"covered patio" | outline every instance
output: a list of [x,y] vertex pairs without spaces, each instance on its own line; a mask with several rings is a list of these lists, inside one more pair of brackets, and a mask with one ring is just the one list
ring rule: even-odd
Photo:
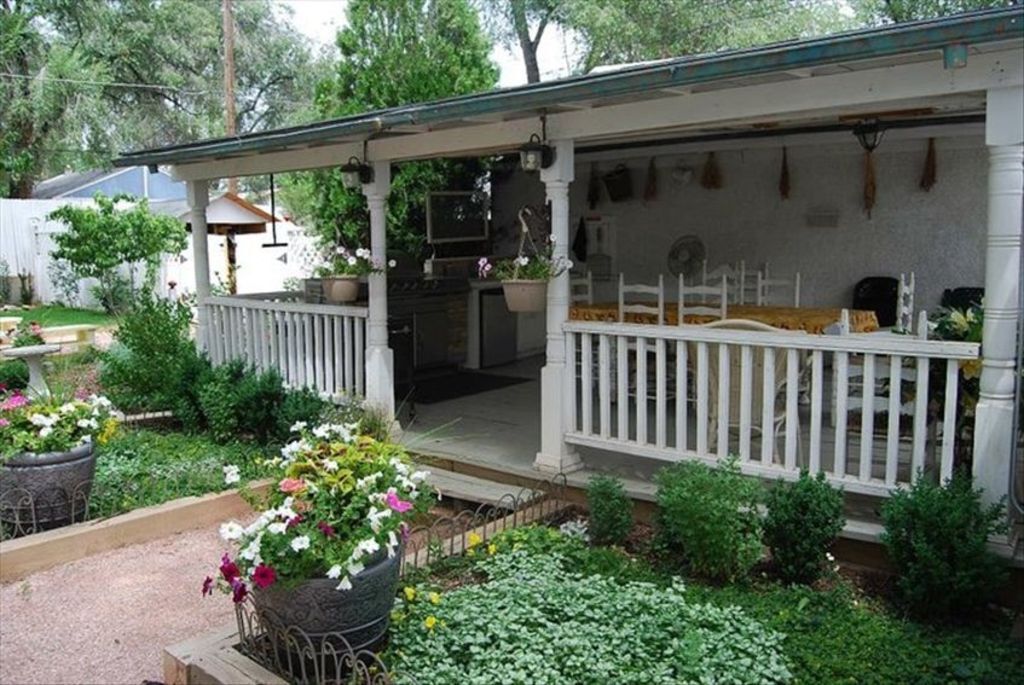
[[[711,462],[736,454],[741,469],[764,479],[795,478],[802,467],[822,473],[850,494],[882,498],[925,472],[947,478],[954,470],[958,369],[963,362],[982,360],[980,401],[976,407],[972,468],[977,485],[998,501],[1009,489],[1014,448],[1021,207],[1024,194],[1024,12],[1019,7],[736,52],[677,59],[420,105],[411,105],[287,130],[131,153],[120,164],[170,165],[174,177],[188,181],[191,224],[198,239],[206,234],[209,184],[214,179],[343,165],[356,156],[369,168],[362,188],[370,213],[369,237],[374,258],[387,262],[386,206],[393,164],[436,157],[491,157],[513,153],[534,134],[543,134],[554,160],[537,174],[491,179],[493,224],[511,223],[524,204],[548,203],[555,257],[568,257],[580,223],[591,246],[579,271],[592,279],[588,302],[576,300],[568,272],[549,282],[544,317],[519,318],[514,356],[482,374],[525,380],[430,403],[409,396],[397,371],[403,355],[399,341],[412,325],[413,354],[425,354],[416,309],[397,295],[403,280],[383,273],[369,275],[365,300],[346,307],[311,301],[300,293],[210,298],[208,255],[196,250],[196,288],[199,296],[199,341],[216,363],[240,356],[258,367],[277,367],[293,385],[308,385],[331,394],[354,394],[398,417],[415,449],[519,475],[532,471],[574,473],[586,468],[614,470],[642,481],[663,463],[686,459]],[[793,279],[802,272],[801,322],[758,330],[668,317],[678,307],[677,275],[665,263],[679,232],[708,243],[705,271],[750,264],[749,274]],[[852,132],[867,121],[886,128],[884,148],[894,163],[938,140],[954,180],[928,199],[937,203],[936,211],[918,201],[885,205],[907,195],[889,176],[878,185],[879,206],[865,217],[848,209],[860,208],[864,153]],[[476,257],[501,254],[501,240],[490,243],[491,253],[431,265],[431,273],[406,288],[443,290],[462,304],[444,311],[445,331],[464,330],[438,352],[439,358],[470,369],[480,369],[482,289],[471,276]],[[914,270],[903,263],[925,264],[918,272],[917,311],[901,333],[881,330],[850,307],[847,290],[857,277]],[[917,319],[921,309],[935,310],[942,290],[957,285],[985,287],[984,345],[930,340]],[[671,182],[652,198],[595,212],[585,176],[639,159],[691,160],[659,169]],[[623,282],[651,284],[662,278],[661,313],[652,324],[610,310]],[[702,174],[698,164],[716,153],[726,170],[725,184],[740,183],[738,194],[695,200],[677,180]],[[780,205],[776,166],[782,150],[809,194],[799,205]],[[821,183],[832,165],[847,172],[837,175],[846,189],[833,204]],[[748,183],[758,169],[771,167],[771,201]],[[862,232],[823,233],[840,216]],[[758,229],[774,221],[804,232],[780,231],[773,238]],[[684,231],[666,231],[658,227],[696,216]],[[894,222],[910,226],[904,235],[893,237],[882,230]],[[964,258],[962,271],[942,255],[949,250]],[[730,181],[736,160],[750,163]],[[739,310],[755,322],[763,312]]]

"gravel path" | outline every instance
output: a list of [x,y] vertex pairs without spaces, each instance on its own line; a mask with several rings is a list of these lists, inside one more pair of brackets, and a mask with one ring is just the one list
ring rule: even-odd
[[188,532],[95,555],[0,586],[0,681],[3,685],[40,684],[128,683],[138,685],[145,680],[162,681],[162,652],[165,647],[216,628],[234,619],[230,598],[218,594],[204,599],[199,591],[204,577],[215,570],[221,553],[227,549],[214,528]]

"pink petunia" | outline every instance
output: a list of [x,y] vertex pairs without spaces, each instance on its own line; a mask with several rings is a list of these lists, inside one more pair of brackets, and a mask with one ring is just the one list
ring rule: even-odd
[[287,520],[286,525],[287,528],[290,529],[296,526],[304,520],[302,515],[296,515],[295,516]]
[[0,403],[0,409],[9,411],[23,407],[29,404],[29,400],[26,396],[16,392],[9,397],[2,403]]
[[321,521],[317,525],[318,528],[325,537],[330,538],[334,537],[336,533],[334,528],[330,524]]
[[410,510],[413,506],[412,502],[401,500],[394,491],[388,491],[386,498],[386,502],[390,509],[398,513],[404,513]]
[[291,494],[302,493],[306,488],[306,484],[302,479],[286,478],[280,481],[279,486],[279,490],[284,493]]
[[232,590],[232,596],[234,603],[241,603],[245,598],[248,593],[247,587],[244,582],[243,582],[237,578],[231,582]]
[[260,564],[253,570],[253,582],[259,589],[264,589],[273,584],[276,580],[276,573],[274,569],[264,564]]
[[230,583],[237,579],[241,575],[238,567],[228,556],[226,552],[222,557],[220,568],[221,573],[225,580]]

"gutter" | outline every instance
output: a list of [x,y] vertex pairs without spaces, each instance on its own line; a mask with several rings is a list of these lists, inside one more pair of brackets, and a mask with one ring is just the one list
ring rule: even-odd
[[1024,7],[1016,6],[918,22],[856,31],[819,38],[706,55],[692,56],[600,74],[592,74],[377,111],[315,124],[128,153],[113,162],[117,166],[182,163],[254,153],[344,137],[369,138],[401,125],[426,125],[482,115],[544,108],[583,100],[621,96],[651,90],[687,86],[747,76],[941,49],[952,44],[975,45],[1024,38]]

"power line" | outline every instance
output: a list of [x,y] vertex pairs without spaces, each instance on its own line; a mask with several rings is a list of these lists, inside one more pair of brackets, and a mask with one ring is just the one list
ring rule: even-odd
[[172,91],[187,95],[200,95],[211,94],[210,90],[195,90],[191,91],[173,86],[128,82],[100,81],[43,76],[39,75],[35,76],[5,72],[0,72],[0,77],[27,80],[35,80],[100,86],[167,91]]

